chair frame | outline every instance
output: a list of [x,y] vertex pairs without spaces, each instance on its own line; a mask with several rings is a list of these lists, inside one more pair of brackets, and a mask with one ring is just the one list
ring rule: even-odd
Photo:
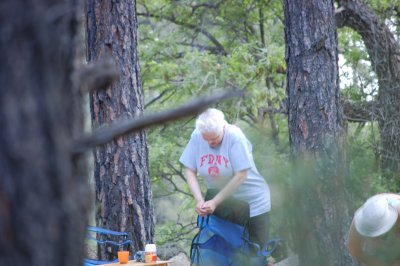
[[[86,238],[90,240],[95,241],[97,245],[101,245],[105,247],[110,246],[119,249],[125,246],[127,247],[126,250],[129,250],[132,242],[129,238],[128,232],[121,232],[94,226],[87,226],[87,234]],[[84,263],[85,266],[89,266],[98,265],[116,262],[119,260],[117,259],[111,260],[100,260],[85,258]],[[123,241],[118,241],[110,240],[111,236],[114,237],[121,237]],[[96,233],[96,237],[92,237],[91,233]]]

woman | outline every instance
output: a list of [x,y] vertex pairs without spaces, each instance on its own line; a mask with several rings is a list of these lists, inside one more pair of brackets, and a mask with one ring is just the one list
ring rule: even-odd
[[400,213],[400,195],[388,193],[376,195],[368,199],[356,212],[349,231],[348,248],[351,255],[363,265],[390,266],[400,266],[400,221],[399,217]]
[[[209,108],[196,119],[196,127],[191,136],[191,138],[180,158],[180,162],[186,167],[185,174],[189,187],[196,201],[195,211],[202,217],[213,213],[216,208],[226,199],[231,196],[237,199],[247,201],[250,207],[249,234],[250,240],[259,244],[262,248],[268,239],[269,218],[268,214],[271,208],[269,187],[264,179],[258,172],[254,163],[251,144],[241,130],[237,127],[228,123],[224,118],[224,114],[220,110]],[[202,176],[208,189],[218,189],[219,192],[211,199],[207,201],[203,198],[198,181],[197,175]]]

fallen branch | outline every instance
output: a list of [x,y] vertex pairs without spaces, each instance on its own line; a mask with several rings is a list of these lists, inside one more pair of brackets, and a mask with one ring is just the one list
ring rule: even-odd
[[244,92],[237,90],[234,90],[226,92],[219,92],[209,97],[202,97],[192,101],[185,105],[175,109],[166,110],[158,113],[144,115],[140,117],[132,119],[117,122],[109,125],[109,126],[96,129],[92,134],[82,137],[75,141],[72,150],[73,154],[78,154],[96,146],[104,144],[112,140],[117,137],[121,136],[153,126],[163,124],[185,117],[195,115],[203,111],[213,104],[224,99],[235,97],[242,96]]

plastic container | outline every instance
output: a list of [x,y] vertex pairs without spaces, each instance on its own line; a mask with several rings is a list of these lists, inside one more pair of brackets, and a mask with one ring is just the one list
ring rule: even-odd
[[129,259],[129,251],[118,251],[117,256],[118,254],[118,259],[120,263],[121,264],[127,264]]
[[156,245],[154,244],[147,244],[145,247],[145,261],[146,263],[155,262],[157,261],[157,254]]

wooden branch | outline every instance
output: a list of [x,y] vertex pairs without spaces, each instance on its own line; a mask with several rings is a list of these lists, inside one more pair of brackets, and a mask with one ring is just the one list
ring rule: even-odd
[[156,102],[166,94],[166,93],[171,91],[172,89],[173,88],[168,88],[164,90],[160,93],[160,94],[151,100],[147,103],[145,105],[145,109],[152,104]]
[[378,103],[374,101],[366,102],[354,102],[347,100],[342,100],[343,109],[344,115],[346,120],[350,122],[364,122],[373,121],[377,119],[379,115],[379,112]]
[[[374,121],[381,115],[379,109],[379,105],[376,101],[372,101],[354,102],[346,99],[342,99],[341,103],[343,107],[344,117],[347,121],[352,122],[357,122],[362,123],[372,121]],[[287,110],[285,101],[283,101],[280,109],[269,107],[271,108],[259,108],[259,116],[262,117],[266,114],[283,114],[287,115]]]
[[287,115],[288,113],[286,112],[288,111],[283,108],[279,108],[281,109],[271,107],[268,107],[264,108],[259,108],[258,113],[259,111],[259,116],[261,117],[265,115],[266,113],[271,114],[283,114]]
[[186,179],[183,173],[181,173],[183,172],[177,169],[169,162],[167,162],[167,166],[175,172],[175,174],[179,176],[182,181],[186,182]]
[[75,86],[79,87],[83,92],[85,92],[104,89],[111,85],[111,83],[119,79],[119,70],[113,59],[110,57],[106,57],[102,59],[85,65],[84,65],[74,72],[72,78]]
[[219,6],[225,1],[223,0],[216,3],[210,2],[196,4],[196,2],[191,6],[192,10],[192,16],[195,13],[196,9],[203,7],[209,8],[211,9],[215,9],[219,8]]
[[242,96],[244,92],[237,90],[232,90],[227,92],[218,92],[209,97],[202,97],[192,101],[185,105],[175,109],[166,110],[158,113],[144,115],[140,117],[117,122],[110,125],[109,126],[96,129],[93,133],[87,136],[84,136],[74,142],[72,149],[73,153],[78,154],[96,146],[104,144],[112,140],[117,137],[141,130],[152,126],[164,124],[184,117],[195,115],[203,111],[213,104],[224,99]]
[[[210,52],[212,54],[219,55],[221,54],[221,50],[217,47],[213,46],[209,46],[193,43],[182,42],[178,42],[178,44],[183,46],[187,46],[199,49],[201,51],[205,50]],[[224,55],[223,53],[222,55]]]
[[181,193],[186,196],[190,197],[194,197],[193,196],[192,194],[181,189],[179,187],[174,181],[173,178],[168,176],[169,175],[163,174],[161,175],[162,179],[163,179],[167,181],[172,185],[173,189],[173,194],[177,193],[175,192]]
[[335,18],[337,27],[339,28],[347,26],[359,33],[362,38],[370,59],[372,66],[371,68],[375,71],[380,82],[380,90],[390,90],[391,83],[398,83],[400,79],[400,75],[398,70],[400,67],[400,57],[397,55],[400,54],[400,46],[388,27],[382,22],[364,2],[359,0],[339,0],[341,6],[335,11]]
[[200,27],[197,25],[192,24],[180,21],[173,17],[170,17],[153,14],[147,13],[142,13],[138,12],[137,15],[139,16],[150,17],[159,19],[163,19],[171,22],[177,25],[178,25],[189,28],[201,33],[209,39],[216,47],[216,48],[219,52],[219,54],[226,56],[227,54],[222,44],[209,32],[202,27]]

